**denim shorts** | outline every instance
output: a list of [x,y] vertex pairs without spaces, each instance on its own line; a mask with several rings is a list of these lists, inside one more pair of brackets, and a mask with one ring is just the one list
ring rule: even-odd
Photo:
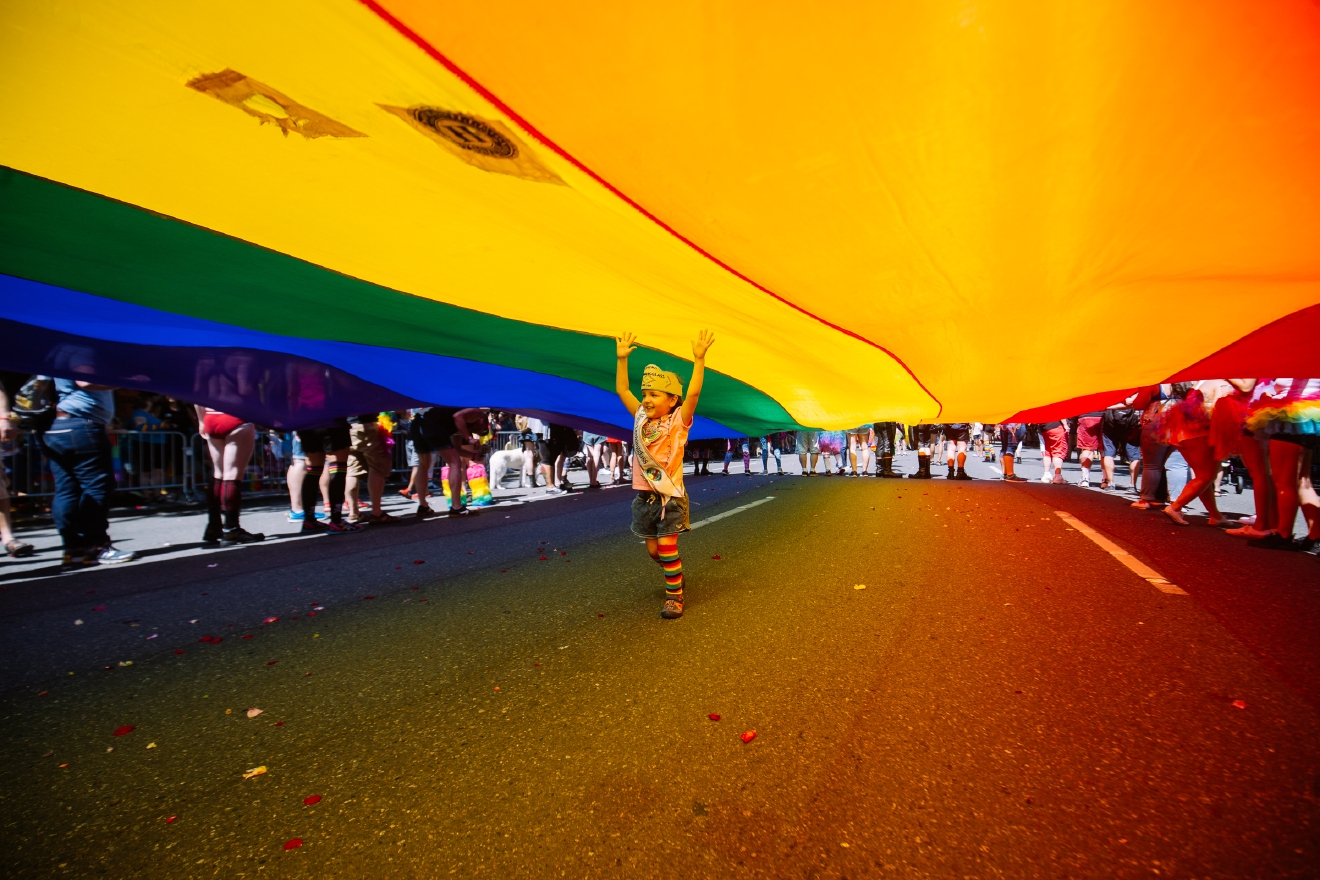
[[674,535],[690,530],[689,517],[689,499],[685,496],[676,496],[669,499],[662,512],[662,500],[660,496],[650,491],[642,491],[633,499],[631,531],[636,535],[645,538],[655,538],[663,536]]
[[[1117,446],[1108,434],[1102,434],[1103,456],[1113,458],[1117,455]],[[1126,457],[1129,462],[1141,461],[1141,453],[1140,446],[1124,443],[1125,449]]]

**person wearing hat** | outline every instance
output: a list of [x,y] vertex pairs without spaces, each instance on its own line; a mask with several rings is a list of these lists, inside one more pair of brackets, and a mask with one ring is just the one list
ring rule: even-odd
[[661,616],[670,620],[682,616],[685,580],[678,551],[678,534],[689,530],[689,504],[683,482],[684,451],[704,379],[704,356],[713,342],[713,334],[704,330],[692,344],[694,369],[686,398],[680,377],[653,364],[644,368],[640,400],[631,392],[628,373],[628,357],[635,349],[636,336],[628,333],[616,338],[616,390],[622,403],[634,417],[634,452],[631,464],[633,488],[639,491],[632,504],[632,532],[645,539],[647,552],[664,570],[666,593]]

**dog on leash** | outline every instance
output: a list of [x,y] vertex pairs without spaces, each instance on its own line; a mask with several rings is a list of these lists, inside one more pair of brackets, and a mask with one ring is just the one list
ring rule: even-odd
[[519,483],[517,488],[526,488],[525,455],[529,454],[521,450],[500,450],[492,454],[490,458],[490,485],[492,490],[502,487],[504,478],[512,471],[518,475]]

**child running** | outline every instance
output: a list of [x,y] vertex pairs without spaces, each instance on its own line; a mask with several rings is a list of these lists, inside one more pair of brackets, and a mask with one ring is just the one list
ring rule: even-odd
[[633,488],[640,492],[632,503],[632,532],[645,539],[648,553],[665,571],[666,596],[661,615],[665,619],[679,618],[683,614],[684,578],[677,545],[679,533],[689,530],[689,502],[683,484],[684,450],[703,383],[705,354],[713,342],[713,334],[704,330],[692,344],[694,369],[686,398],[679,375],[648,364],[643,373],[641,400],[634,396],[629,387],[628,358],[636,347],[633,333],[616,338],[616,390],[622,403],[634,417]]

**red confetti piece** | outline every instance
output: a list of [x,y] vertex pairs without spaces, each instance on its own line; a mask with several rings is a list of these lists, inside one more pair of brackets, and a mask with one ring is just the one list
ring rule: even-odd
[[316,616],[316,612],[308,612],[306,616],[312,617]]
[[179,650],[175,650],[174,653],[176,655],[183,655],[184,651],[180,649]]
[[375,596],[371,595],[366,595],[368,596],[362,596],[363,600],[374,600]]
[[719,555],[713,555],[711,558],[714,560],[720,560],[723,558]]
[[494,686],[494,690],[496,691],[500,690],[499,686]]
[[253,638],[254,636],[251,634],[247,634],[240,637],[244,640],[248,640]]
[[275,722],[274,726],[284,726],[284,722],[282,721],[277,721],[279,722]]
[[266,666],[271,666],[275,665],[280,661],[276,660],[271,660],[266,662]]
[[108,608],[104,605],[100,605],[102,606],[97,606],[92,610],[95,611],[104,611]]
[[741,740],[745,743],[749,743],[756,738],[757,734],[755,730],[745,731],[741,736]]
[[548,558],[544,556],[540,556],[542,557],[539,557],[539,561],[548,561]]
[[721,715],[717,713],[712,713],[707,716],[709,720],[714,721],[721,721]]
[[200,638],[198,642],[208,644],[217,644],[223,641],[223,637],[218,637],[211,635],[207,635]]
[[535,663],[534,665],[535,667],[539,667],[542,665],[538,663]]
[[425,560],[414,560],[413,564],[416,565],[420,565],[425,563]]
[[285,851],[293,850],[302,846],[303,842],[301,838],[294,838],[285,842],[284,847]]
[[271,616],[263,619],[263,624],[271,624],[275,622],[278,622],[280,618],[276,616]]
[[117,737],[125,735],[136,729],[135,726],[129,725],[125,725],[114,729],[113,735]]
[[1239,699],[1232,702],[1232,706],[1239,709],[1245,709],[1247,705],[1245,701]]
[[604,614],[602,613],[598,613],[597,616],[599,618],[603,618],[604,616]]
[[502,570],[500,570],[500,573],[507,573],[508,570],[506,569]]
[[322,800],[322,796],[318,795],[311,795],[304,799],[303,802],[305,805],[312,806],[318,803]]
[[567,556],[567,553],[561,551],[560,554],[562,556]]
[[49,691],[42,691],[37,694],[38,697],[42,697],[47,695]]
[[174,823],[177,819],[177,815],[169,817],[165,819],[166,824],[170,824]]

